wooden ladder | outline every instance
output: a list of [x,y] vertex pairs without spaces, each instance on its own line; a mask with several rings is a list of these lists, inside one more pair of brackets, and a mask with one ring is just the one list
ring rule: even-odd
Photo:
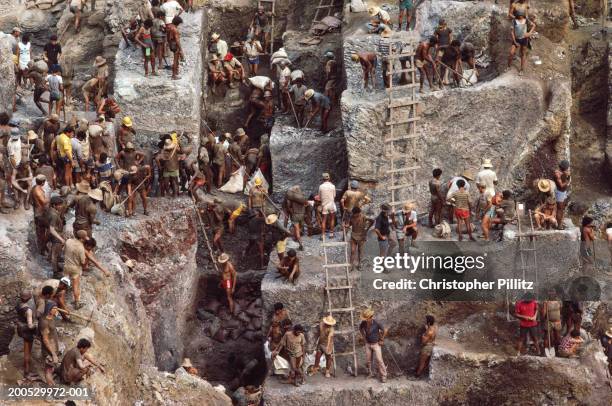
[[[537,252],[536,235],[533,220],[533,214],[531,210],[528,211],[529,223],[529,231],[525,232],[521,221],[521,215],[517,213],[518,240],[520,261],[521,276],[524,281],[528,275],[533,273],[535,290],[537,293],[538,279],[538,267]],[[507,318],[510,322],[510,302],[508,289],[506,289]]]
[[[271,24],[270,43],[270,56],[274,52],[274,48],[275,20],[275,0],[258,0],[258,7],[264,7],[265,12],[271,12],[272,14],[270,24]],[[266,10],[266,4],[270,6],[270,10]],[[266,50],[263,51],[266,52]]]
[[[334,376],[336,373],[336,356],[347,356],[352,355],[353,359],[353,375],[357,376],[358,368],[356,346],[356,333],[354,308],[352,298],[352,285],[349,273],[351,268],[349,250],[349,244],[346,238],[346,234],[344,231],[344,241],[340,242],[336,241],[332,241],[328,242],[325,236],[322,245],[324,253],[324,262],[323,267],[325,271],[325,275],[327,306],[328,314],[332,316],[336,313],[346,316],[347,313],[350,317],[350,325],[346,326],[347,322],[346,317],[337,317],[337,327],[334,334],[334,342],[337,337],[348,336],[353,349],[340,353],[335,353],[335,342],[332,351],[333,366]],[[344,263],[332,263],[329,258],[328,251],[335,248],[344,250]],[[332,302],[332,296],[338,296],[337,293],[344,293],[344,303],[341,304]],[[338,270],[345,270],[340,276],[330,276],[330,273]],[[332,281],[337,281],[339,284],[331,284]],[[348,297],[348,303],[345,302]]]
[[[417,147],[419,136],[416,130],[416,125],[419,120],[418,111],[419,99],[416,92],[419,85],[417,81],[414,59],[415,52],[413,44],[404,44],[398,50],[398,43],[391,41],[387,58],[389,62],[389,68],[387,74],[389,78],[389,86],[386,90],[389,98],[388,103],[389,120],[384,123],[390,128],[386,133],[383,146],[384,156],[389,159],[390,168],[385,173],[391,177],[388,186],[391,197],[390,204],[393,210],[402,205],[404,200],[415,197],[415,190],[417,186],[417,172],[420,168]],[[393,75],[397,73],[408,77],[409,84],[393,86]],[[401,57],[407,67],[394,70],[395,63],[399,62]],[[400,148],[404,148],[404,153],[400,152]]]
[[315,13],[313,20],[311,24],[311,31],[315,24],[319,22],[324,18],[333,14],[334,11],[343,8],[343,1],[333,0],[319,0],[319,4],[316,8]]

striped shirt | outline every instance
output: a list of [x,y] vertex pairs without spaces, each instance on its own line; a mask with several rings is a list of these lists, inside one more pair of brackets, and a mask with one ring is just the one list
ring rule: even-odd
[[456,209],[464,209],[468,210],[470,206],[469,205],[469,193],[464,190],[459,190],[450,197],[455,199],[455,205]]

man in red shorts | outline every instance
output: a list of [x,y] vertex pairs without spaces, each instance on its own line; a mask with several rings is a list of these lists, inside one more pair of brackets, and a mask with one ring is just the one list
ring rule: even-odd
[[472,235],[471,221],[471,206],[469,193],[465,190],[466,182],[464,179],[460,179],[456,182],[458,190],[451,195],[449,200],[454,204],[454,212],[457,222],[457,232],[459,241],[463,241],[462,230],[462,224],[465,224],[470,241],[476,241]]
[[234,302],[233,297],[236,285],[237,275],[236,271],[233,265],[229,260],[229,257],[225,252],[218,257],[217,261],[222,266],[221,286],[225,291],[227,296],[229,307],[230,313],[234,315]]

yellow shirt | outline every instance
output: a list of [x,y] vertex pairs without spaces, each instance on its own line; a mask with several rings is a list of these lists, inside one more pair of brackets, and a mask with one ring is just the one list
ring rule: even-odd
[[60,157],[67,157],[71,159],[72,159],[72,149],[71,138],[64,133],[61,133],[58,138],[56,147],[57,145],[58,152]]

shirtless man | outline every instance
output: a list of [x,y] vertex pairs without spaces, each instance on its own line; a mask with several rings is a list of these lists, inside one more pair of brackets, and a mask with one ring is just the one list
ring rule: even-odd
[[[147,191],[148,193],[147,181],[152,178],[152,171],[150,165],[134,165],[130,167],[129,174],[130,174],[128,182],[128,208],[126,212],[127,217],[135,214],[136,202],[136,196],[139,195],[142,203],[144,215],[148,215],[147,206]],[[138,187],[137,192],[135,189]]]
[[438,42],[436,37],[432,36],[426,41],[420,42],[416,50],[416,66],[419,72],[420,80],[420,86],[419,91],[423,93],[423,88],[425,77],[426,77],[431,90],[438,90],[432,83],[432,75],[427,68],[430,66],[434,74],[437,74],[436,64],[431,54],[431,48],[436,46]]
[[59,133],[60,125],[59,116],[53,113],[43,121],[42,127],[43,135],[43,140],[45,148],[45,151],[51,163],[51,146],[55,138]]
[[22,159],[18,166],[12,171],[11,178],[11,185],[16,195],[14,209],[18,209],[23,204],[24,210],[30,210],[29,196],[32,185],[32,174],[28,160]]
[[34,208],[34,219],[36,234],[37,244],[40,255],[45,255],[46,251],[47,236],[46,235],[46,211],[49,206],[49,200],[46,195],[43,188],[46,182],[46,177],[43,175],[37,175],[35,179],[36,184],[31,191],[31,195]]
[[36,327],[34,323],[35,316],[33,311],[29,304],[32,297],[32,292],[28,290],[21,292],[19,303],[15,307],[18,319],[16,324],[18,336],[23,339],[24,347],[24,376],[28,379],[30,376],[30,364],[33,344],[36,331]]
[[538,230],[542,230],[544,228],[557,227],[557,209],[555,199],[551,197],[548,197],[545,203],[538,206],[535,210],[534,216]]
[[99,82],[98,78],[93,77],[89,80],[83,85],[81,89],[82,93],[85,103],[85,111],[87,112],[89,111],[90,101],[95,101],[99,90],[98,86]]
[[352,211],[354,207],[358,207],[361,209],[363,205],[371,202],[371,200],[363,191],[359,190],[359,181],[353,180],[350,185],[350,189],[345,192],[342,197],[340,203],[343,210],[343,214],[342,219],[343,219],[344,235],[346,236],[347,231],[350,226],[350,222],[352,215]]
[[209,69],[209,77],[211,88],[213,94],[217,95],[217,90],[220,85],[226,82],[226,77],[223,66],[223,63],[215,53],[213,55],[208,65]]
[[217,252],[222,253],[224,251],[221,239],[224,229],[224,219],[225,211],[219,199],[215,198],[212,203],[209,203],[207,207],[208,213],[208,219],[213,231],[213,247]]
[[235,269],[232,263],[230,262],[229,257],[226,253],[222,253],[219,257],[217,261],[222,267],[221,282],[221,286],[225,291],[229,306],[230,313],[234,315],[234,301],[233,297],[236,285],[237,279],[237,274]]
[[364,81],[364,89],[367,88],[370,77],[371,77],[372,89],[374,89],[376,85],[376,80],[377,54],[373,52],[360,52],[352,54],[351,59],[355,62],[359,62],[362,68]]
[[558,229],[565,229],[563,222],[564,220],[564,215],[567,197],[568,197],[568,190],[571,182],[570,163],[566,160],[562,160],[559,164],[559,169],[555,170],[553,179],[557,188],[555,193],[557,206],[557,225]]
[[291,283],[295,284],[300,274],[299,260],[296,251],[293,249],[289,249],[286,256],[283,257],[281,261],[277,267],[278,272],[287,279]]
[[421,343],[422,345],[419,359],[419,363],[416,372],[416,377],[420,377],[427,366],[431,357],[433,350],[438,329],[434,316],[428,314],[426,317],[425,331],[421,338]]

